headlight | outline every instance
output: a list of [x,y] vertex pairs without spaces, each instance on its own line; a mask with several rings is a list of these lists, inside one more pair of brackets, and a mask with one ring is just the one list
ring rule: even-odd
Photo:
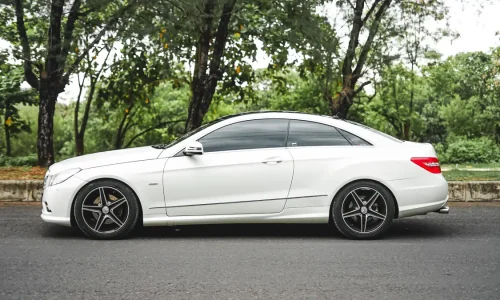
[[65,181],[77,173],[81,171],[81,169],[79,168],[73,168],[75,169],[70,169],[59,173],[57,174],[47,176],[46,183],[47,186],[50,186],[55,185],[61,183]]

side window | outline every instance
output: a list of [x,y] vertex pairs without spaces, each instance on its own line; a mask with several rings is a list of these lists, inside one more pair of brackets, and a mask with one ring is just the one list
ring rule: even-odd
[[205,152],[227,151],[234,150],[283,147],[285,146],[288,124],[288,120],[282,119],[261,119],[241,122],[225,126],[205,136],[198,140],[203,146]]
[[288,146],[338,146],[351,145],[338,131],[335,127],[317,123],[305,121],[291,120],[287,145]]
[[343,136],[350,141],[352,145],[361,146],[370,146],[372,145],[363,139],[355,135],[341,129],[337,128],[338,132],[339,130]]

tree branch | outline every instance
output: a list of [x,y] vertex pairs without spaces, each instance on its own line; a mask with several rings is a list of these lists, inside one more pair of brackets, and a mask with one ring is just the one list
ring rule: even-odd
[[[55,78],[51,76],[55,73],[63,74],[60,68],[61,40],[61,23],[63,12],[64,0],[51,0],[50,20],[48,32],[49,39],[48,44],[47,59],[45,63],[45,70],[48,74],[48,78]],[[58,75],[56,78],[60,78]],[[58,87],[61,88],[60,84]]]
[[371,46],[376,35],[380,24],[380,20],[381,20],[386,10],[390,5],[392,0],[384,0],[384,1],[376,13],[375,18],[369,30],[369,35],[366,42],[363,47],[353,74],[359,76],[366,61],[368,54],[371,49]]
[[115,15],[108,19],[108,20],[104,26],[97,35],[91,43],[82,52],[75,60],[69,68],[63,78],[63,84],[69,83],[69,77],[78,67],[78,66],[85,56],[88,51],[97,44],[107,31],[110,30],[113,25],[129,10],[136,5],[137,1],[131,0],[128,4],[118,11]]
[[24,13],[22,0],[14,0],[16,17],[17,29],[21,43],[24,60],[23,65],[25,78],[28,83],[34,88],[38,90],[39,88],[39,81],[37,77],[34,73],[32,68],[31,57],[31,52],[29,43],[24,22]]
[[63,43],[61,53],[61,73],[64,72],[64,69],[70,46],[73,39],[73,34],[76,22],[79,16],[79,12],[81,4],[81,0],[74,0],[73,4],[72,6],[65,26],[63,38]]
[[362,20],[362,16],[364,5],[364,0],[356,0],[356,6],[354,10],[353,24],[351,29],[348,46],[345,58],[343,63],[342,74],[344,77],[350,75],[352,72],[352,67],[353,59],[355,55],[356,49],[359,43],[359,36],[361,29],[363,25]]
[[[108,47],[110,48],[107,48],[108,52],[103,63],[96,76],[94,77],[90,77],[91,82],[90,83],[90,90],[87,96],[87,102],[85,106],[85,108],[84,115],[82,119],[82,123],[80,129],[80,133],[82,136],[85,132],[88,121],[90,111],[94,93],[95,93],[97,83],[107,61],[112,50],[112,47]],[[88,64],[91,64],[90,60]]]
[[363,88],[367,85],[371,83],[371,81],[367,81],[363,83],[358,87],[359,88],[355,90],[354,95],[354,96],[363,90]]
[[363,19],[363,24],[367,23],[366,22],[374,11],[376,7],[380,1],[381,0],[375,0],[375,1]]
[[225,47],[227,41],[229,24],[232,14],[232,13],[236,0],[230,0],[224,4],[223,9],[215,36],[214,49],[212,55],[212,59],[210,63],[210,75],[208,79],[208,87],[207,91],[204,96],[205,101],[202,105],[208,109],[209,101],[211,101],[214,92],[218,81],[222,75],[221,73],[220,67]]

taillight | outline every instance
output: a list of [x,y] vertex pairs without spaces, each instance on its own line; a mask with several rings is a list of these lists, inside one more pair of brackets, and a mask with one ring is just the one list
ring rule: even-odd
[[411,158],[411,161],[426,170],[432,173],[437,174],[441,173],[441,169],[440,167],[439,160],[435,157],[413,157],[415,158]]

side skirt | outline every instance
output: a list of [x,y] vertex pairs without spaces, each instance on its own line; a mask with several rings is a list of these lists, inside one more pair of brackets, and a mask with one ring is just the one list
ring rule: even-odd
[[183,225],[206,224],[214,224],[257,223],[329,223],[329,206],[322,206],[320,207],[286,208],[279,213],[269,214],[251,214],[229,215],[186,216],[169,216],[157,214],[153,215],[145,215],[143,221],[144,226],[170,226]]

